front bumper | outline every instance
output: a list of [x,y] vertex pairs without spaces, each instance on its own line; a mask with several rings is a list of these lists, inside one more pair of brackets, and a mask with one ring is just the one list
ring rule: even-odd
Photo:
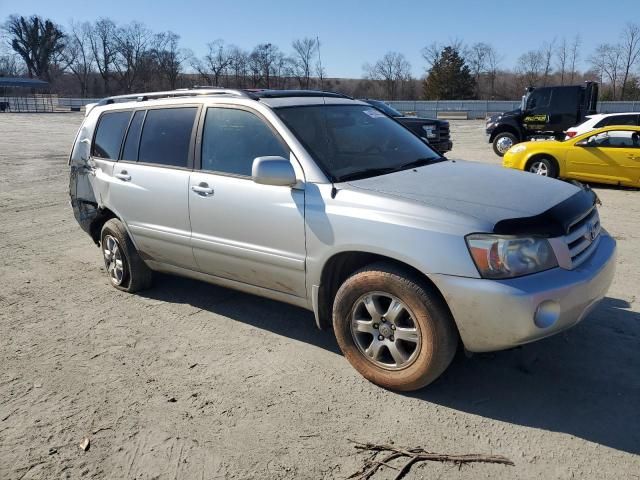
[[453,144],[451,140],[428,140],[430,145],[439,152],[441,153],[445,153],[451,150],[452,150]]
[[494,351],[513,347],[549,336],[571,327],[583,319],[605,295],[612,281],[615,271],[616,241],[603,231],[597,248],[589,259],[572,271],[559,268],[515,279],[505,280],[477,279],[444,275],[431,275],[432,279],[443,294],[452,312],[466,349],[473,352]]

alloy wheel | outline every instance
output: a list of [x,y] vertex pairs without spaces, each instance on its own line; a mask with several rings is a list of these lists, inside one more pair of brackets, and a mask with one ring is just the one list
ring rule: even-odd
[[369,292],[356,301],[351,313],[351,331],[354,342],[361,353],[371,362],[377,366],[385,369],[396,370],[405,368],[414,362],[420,351],[421,341],[419,326],[409,308],[398,298],[390,294],[382,292]]
[[105,264],[109,276],[113,284],[119,286],[121,285],[125,277],[125,264],[120,246],[116,238],[111,235],[105,235],[103,242],[103,252]]

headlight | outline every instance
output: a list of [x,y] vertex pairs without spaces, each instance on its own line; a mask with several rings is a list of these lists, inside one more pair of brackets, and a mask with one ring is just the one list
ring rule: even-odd
[[431,125],[423,125],[422,128],[425,132],[427,137],[432,139],[437,137],[436,131],[436,127]]
[[511,146],[510,152],[515,154],[520,153],[526,150],[526,146],[521,144],[519,144],[512,147]]
[[550,244],[545,238],[504,236],[488,234],[473,234],[466,237],[468,247],[475,264],[482,278],[499,279],[518,277],[550,269],[558,266],[557,260]]

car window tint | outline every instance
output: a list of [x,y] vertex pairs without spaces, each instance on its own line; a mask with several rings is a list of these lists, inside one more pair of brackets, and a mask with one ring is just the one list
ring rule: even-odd
[[630,125],[634,126],[637,125],[637,115],[615,115],[613,116],[607,117],[600,121],[595,127],[598,128],[607,126],[626,125]]
[[208,108],[204,126],[202,146],[202,169],[207,170],[247,176],[251,176],[253,160],[257,157],[264,156],[280,156],[289,159],[289,152],[274,133],[259,117],[252,113],[244,110],[224,108]]
[[107,159],[117,159],[119,154],[124,134],[130,119],[131,111],[125,111],[123,112],[115,112],[105,113],[100,117],[92,149],[92,156]]
[[594,140],[589,140],[600,147],[627,148],[640,148],[640,135],[638,132],[628,131],[607,131],[609,132],[604,132],[592,137]]
[[145,111],[137,111],[131,121],[126,138],[121,159],[126,160],[131,160],[136,161],[138,157],[138,151],[140,138],[140,134],[142,127],[142,122],[144,118]]
[[197,110],[194,106],[185,108],[152,109],[147,112],[141,136],[138,158],[140,162],[179,167],[187,167],[192,130]]

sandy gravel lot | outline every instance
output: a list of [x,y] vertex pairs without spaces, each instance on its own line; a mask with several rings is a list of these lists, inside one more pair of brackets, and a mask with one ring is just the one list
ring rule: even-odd
[[[600,187],[602,224],[619,240],[618,274],[607,298],[587,320],[572,330],[522,349],[466,358],[460,354],[445,375],[426,389],[409,395],[386,391],[363,380],[340,355],[331,332],[317,332],[310,312],[279,303],[188,280],[159,275],[154,288],[137,296],[120,293],[108,285],[99,251],[77,225],[68,204],[66,163],[70,144],[82,117],[77,114],[0,114],[0,479],[112,478],[117,479],[301,478],[345,478],[360,467],[366,456],[356,451],[347,439],[423,447],[436,452],[502,454],[512,458],[516,466],[425,464],[413,469],[408,478],[445,479],[522,478],[640,478],[640,191]],[[453,122],[454,158],[499,163],[484,140],[481,121]],[[92,445],[86,453],[78,447],[83,437],[89,437]],[[388,470],[377,478],[392,478],[394,471]]]

